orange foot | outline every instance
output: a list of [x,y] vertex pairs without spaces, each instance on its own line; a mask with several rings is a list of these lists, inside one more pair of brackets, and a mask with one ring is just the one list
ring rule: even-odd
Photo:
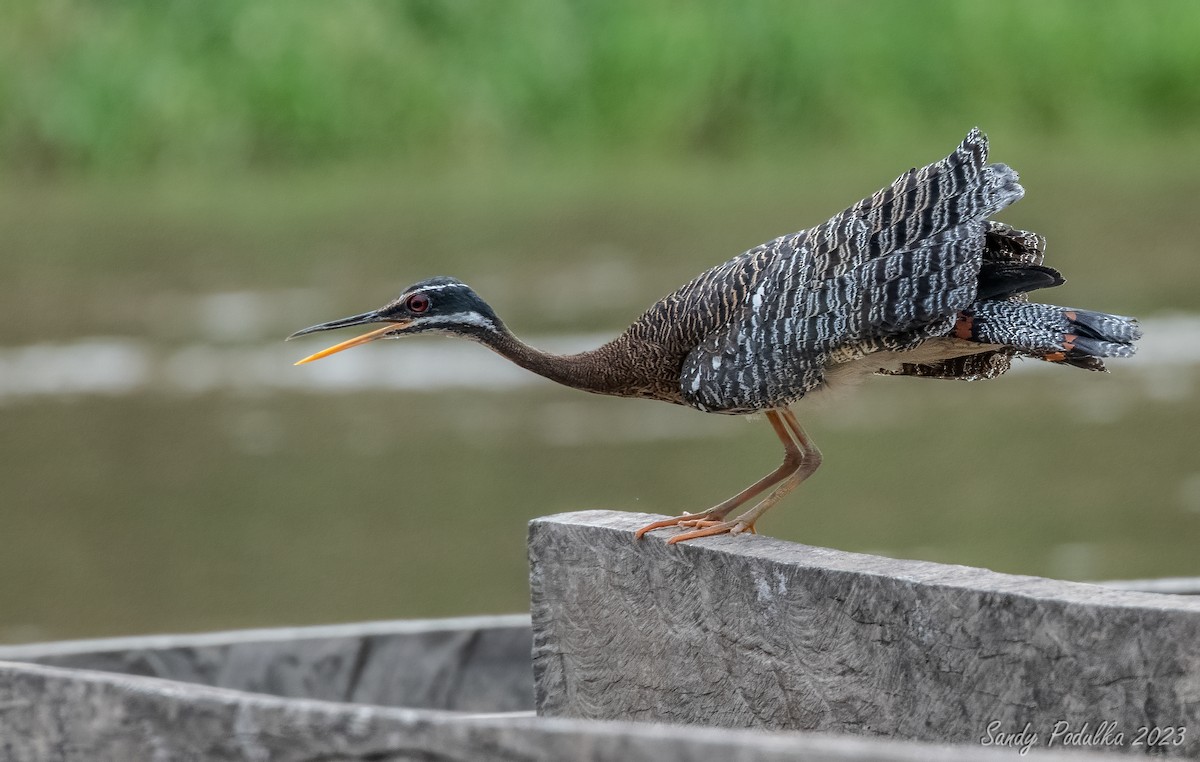
[[727,533],[737,534],[743,531],[755,532],[753,523],[748,524],[738,520],[724,521],[706,518],[709,514],[708,510],[694,514],[686,513],[680,516],[651,523],[637,530],[635,534],[635,539],[640,539],[646,533],[660,528],[677,527],[687,527],[695,530],[677,535],[668,540],[668,544],[709,536]]
[[707,511],[695,514],[685,513],[680,516],[654,522],[638,529],[635,534],[635,539],[641,539],[644,534],[651,531],[662,528],[681,526],[696,526],[700,521],[705,521],[704,517],[708,515]]
[[667,540],[668,545],[709,536],[713,536],[727,533],[736,534],[746,531],[752,534],[756,533],[753,525],[736,519],[727,521],[709,521],[709,520],[689,522],[685,525],[700,527],[692,531],[676,535]]

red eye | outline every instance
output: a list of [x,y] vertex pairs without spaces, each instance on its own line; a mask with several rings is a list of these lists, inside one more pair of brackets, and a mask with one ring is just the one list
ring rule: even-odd
[[426,312],[430,308],[431,304],[429,297],[422,293],[418,293],[409,297],[406,302],[406,307],[410,312],[418,314]]

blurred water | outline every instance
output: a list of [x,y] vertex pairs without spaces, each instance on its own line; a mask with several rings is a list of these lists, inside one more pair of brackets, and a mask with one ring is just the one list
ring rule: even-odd
[[[43,343],[0,349],[0,404],[14,404],[25,398],[66,395],[179,394],[225,393],[260,394],[281,390],[329,393],[346,393],[369,390],[394,391],[441,391],[455,389],[495,392],[538,385],[545,382],[471,343],[440,338],[417,338],[373,343],[302,368],[290,366],[309,351],[342,340],[325,336],[294,343],[239,344],[195,343],[175,347],[132,338],[90,337],[62,343]],[[1141,319],[1145,335],[1134,358],[1110,361],[1110,367],[1139,375],[1145,395],[1164,400],[1184,399],[1195,392],[1186,369],[1200,365],[1200,316],[1177,314]],[[201,302],[206,318],[199,322],[213,341],[260,335],[255,317],[271,313],[251,292],[218,295]],[[534,336],[527,340],[533,345],[556,353],[572,353],[596,347],[616,334]],[[1062,373],[1063,369],[1044,363],[1022,360],[1009,373]]]

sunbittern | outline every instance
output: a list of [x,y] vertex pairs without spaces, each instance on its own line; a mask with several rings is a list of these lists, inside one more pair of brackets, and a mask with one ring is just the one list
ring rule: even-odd
[[[785,449],[783,464],[739,493],[707,510],[652,523],[637,533],[675,525],[692,529],[669,538],[671,542],[754,529],[755,521],[819,467],[822,456],[788,407],[809,393],[876,374],[971,380],[998,377],[1016,355],[1093,370],[1105,370],[1101,358],[1131,356],[1141,332],[1134,318],[1028,302],[1026,292],[1064,283],[1059,272],[1043,265],[1044,238],[987,218],[1023,197],[1016,172],[1002,164],[987,164],[988,139],[976,129],[945,160],[902,174],[894,183],[814,228],[776,238],[711,269],[654,304],[620,336],[597,349],[568,356],[545,353],[520,342],[474,290],[454,278],[438,277],[418,282],[378,310],[306,328],[290,336],[373,323],[386,325],[307,357],[297,365],[379,339],[434,332],[473,339],[520,366],[561,384],[598,394],[655,399],[724,415],[764,412]],[[728,515],[765,492],[767,497],[731,520]]]

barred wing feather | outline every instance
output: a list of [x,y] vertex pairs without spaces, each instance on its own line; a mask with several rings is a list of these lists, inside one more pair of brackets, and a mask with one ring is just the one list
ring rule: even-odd
[[727,319],[707,333],[684,362],[680,379],[683,398],[700,409],[736,413],[787,405],[821,384],[826,366],[876,351],[906,349],[950,330],[957,312],[973,304],[984,255],[988,216],[1022,196],[1015,172],[1001,164],[987,165],[987,138],[974,129],[954,153],[937,163],[904,173],[891,185],[813,229],[773,240],[720,266],[726,288],[736,293],[736,305]]

